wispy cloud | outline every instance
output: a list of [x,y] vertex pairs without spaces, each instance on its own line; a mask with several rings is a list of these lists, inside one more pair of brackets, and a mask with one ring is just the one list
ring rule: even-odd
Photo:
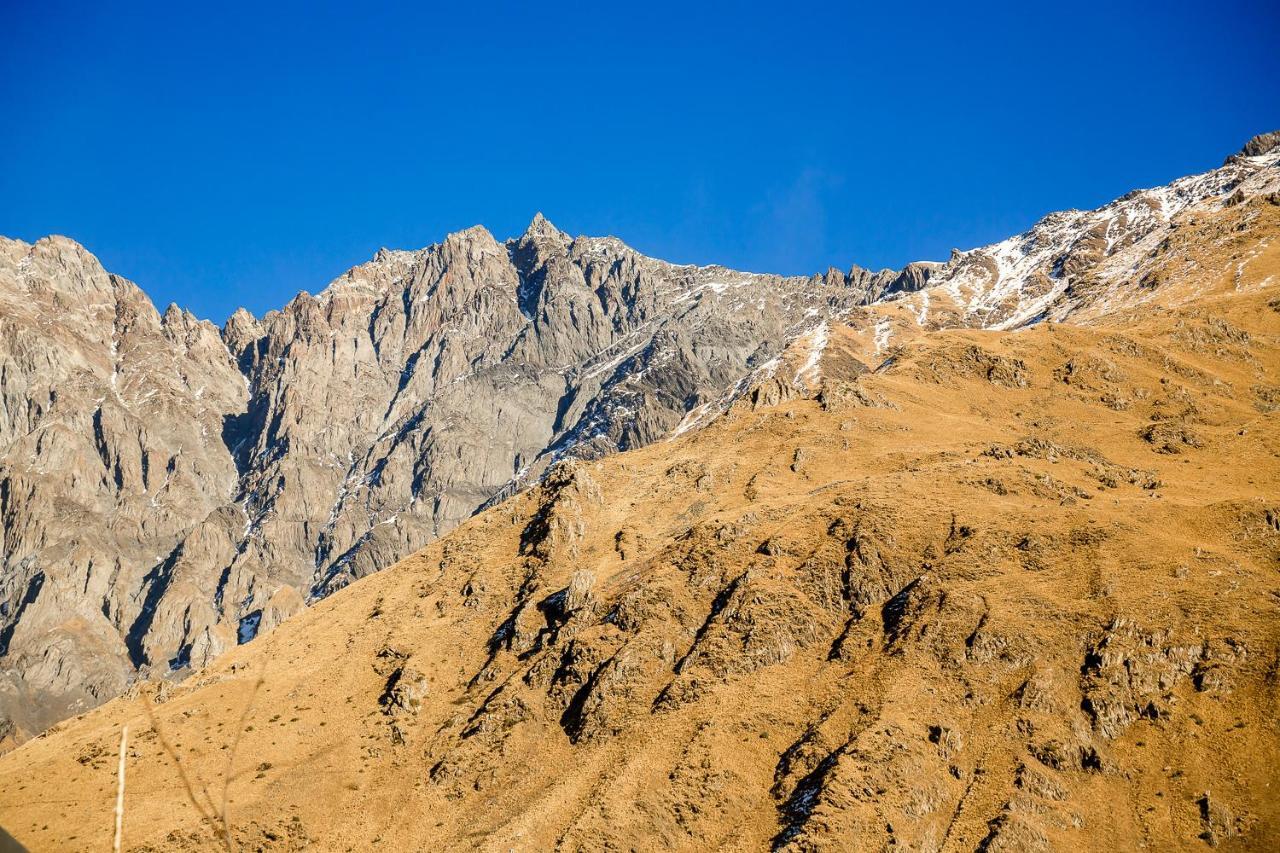
[[751,215],[757,248],[756,255],[767,270],[788,273],[817,272],[823,258],[829,255],[828,208],[831,197],[843,184],[842,176],[814,167],[806,167],[788,182],[769,191],[764,199],[752,208]]

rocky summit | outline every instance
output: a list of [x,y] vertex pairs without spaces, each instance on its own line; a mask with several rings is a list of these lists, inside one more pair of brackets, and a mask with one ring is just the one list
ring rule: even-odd
[[1280,591],[1280,152],[1263,137],[1218,169],[1090,211],[1054,214],[1011,240],[901,272],[784,279],[661,264],[608,239],[568,238],[542,220],[506,245],[475,228],[418,253],[389,252],[262,320],[238,313],[221,333],[174,308],[163,315],[69,240],[6,244],[4,463],[6,713],[23,727],[125,691],[0,756],[0,824],[34,850],[104,849],[112,837],[118,767],[128,770],[123,830],[126,849],[839,850],[1001,851],[1279,848]]

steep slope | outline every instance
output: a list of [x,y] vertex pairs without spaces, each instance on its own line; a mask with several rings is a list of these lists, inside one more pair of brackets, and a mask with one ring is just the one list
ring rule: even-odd
[[1219,199],[1179,221],[1150,268],[1159,278],[1157,298],[1071,323],[1041,323],[1017,331],[917,330],[885,344],[874,328],[907,307],[875,305],[799,338],[708,427],[593,462],[560,462],[538,486],[490,509],[397,566],[344,589],[180,685],[148,684],[0,757],[0,824],[36,850],[78,849],[108,843],[120,727],[130,726],[125,840],[134,850],[206,849],[224,834],[254,849],[613,849],[905,849],[956,850],[1274,849],[1280,842],[1280,810],[1270,792],[1280,752],[1276,567],[1280,551],[1280,198]]
[[1100,319],[1119,309],[1156,301],[1168,303],[1160,283],[1190,270],[1169,265],[1160,258],[1179,227],[1196,224],[1197,213],[1217,211],[1223,203],[1232,205],[1280,190],[1280,143],[1272,133],[1258,136],[1216,170],[1183,178],[1163,187],[1134,191],[1095,211],[1063,211],[1046,216],[1029,231],[989,247],[954,254],[950,261],[933,272],[928,300],[922,295],[911,301],[925,326],[961,326],[1008,329],[1043,320]]

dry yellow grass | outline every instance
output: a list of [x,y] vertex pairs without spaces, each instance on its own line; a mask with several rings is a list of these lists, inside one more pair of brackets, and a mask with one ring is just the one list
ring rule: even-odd
[[224,822],[237,849],[730,849],[1110,850],[1280,847],[1278,684],[1280,666],[1280,246],[1280,208],[1261,200],[1199,220],[1168,250],[1170,279],[1159,301],[1082,326],[1042,325],[1018,332],[932,331],[903,342],[883,369],[869,374],[865,322],[831,332],[821,392],[809,399],[764,390],[703,430],[657,446],[557,470],[543,486],[500,505],[418,554],[333,596],[179,686],[145,686],[0,757],[0,824],[34,850],[85,850],[111,844],[119,729],[129,725],[126,849],[219,849]]

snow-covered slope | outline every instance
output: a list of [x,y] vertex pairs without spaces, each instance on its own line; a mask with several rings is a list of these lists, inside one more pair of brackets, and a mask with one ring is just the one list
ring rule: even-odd
[[[822,357],[831,323],[850,327],[864,368],[874,369],[890,359],[896,346],[923,331],[951,328],[1016,329],[1048,321],[1090,324],[1121,310],[1156,301],[1167,307],[1198,297],[1206,286],[1194,260],[1170,261],[1169,250],[1179,232],[1196,224],[1197,214],[1218,211],[1264,195],[1280,204],[1280,134],[1260,134],[1218,168],[1155,188],[1132,191],[1099,209],[1058,211],[1047,215],[1027,231],[991,245],[954,253],[946,263],[918,262],[909,266],[919,277],[917,286],[892,289],[870,305],[857,305],[829,316],[809,316],[785,351],[761,365],[714,404],[705,404],[685,417],[681,432],[707,425],[747,393],[769,402],[781,395],[818,392],[827,363]],[[1267,247],[1269,238],[1241,251],[1236,272]]]
[[1163,241],[1188,216],[1280,190],[1280,147],[1256,156],[1234,155],[1222,167],[1157,188],[1135,191],[1093,211],[1070,210],[1049,214],[1028,231],[992,245],[958,253],[931,275],[929,288],[905,297],[924,327],[966,326],[999,329],[1017,328],[1043,320],[1086,320],[1123,306],[1157,298],[1158,283],[1145,276]]

